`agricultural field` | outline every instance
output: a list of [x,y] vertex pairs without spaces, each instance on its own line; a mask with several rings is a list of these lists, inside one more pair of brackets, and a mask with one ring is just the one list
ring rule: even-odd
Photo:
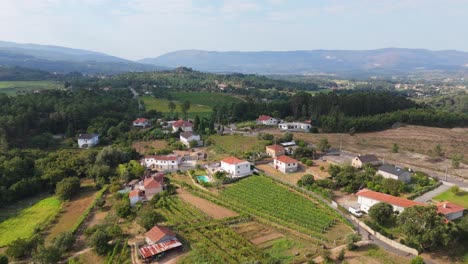
[[62,203],[57,197],[50,197],[42,200],[35,204],[31,207],[23,210],[20,214],[15,217],[10,218],[1,223],[0,224],[0,247],[7,245],[11,242],[19,238],[28,238],[34,235],[36,227],[43,227],[47,222],[51,220],[60,212]]
[[211,149],[218,154],[225,154],[230,155],[241,156],[247,152],[264,152],[266,146],[269,142],[265,140],[260,140],[256,137],[251,136],[235,135],[223,135],[225,136],[217,135],[213,135],[208,138],[212,143]]
[[153,140],[151,141],[136,141],[132,143],[132,147],[141,155],[149,155],[153,154],[158,150],[164,149],[168,147],[168,145],[167,141],[163,140]]
[[37,90],[56,89],[63,89],[63,83],[54,81],[0,81],[0,93],[5,93],[12,96],[26,92],[29,92]]
[[434,197],[433,200],[442,201],[448,201],[464,207],[468,209],[468,192],[462,191],[461,191],[457,194],[453,193],[450,189]]
[[[291,228],[314,237],[327,240],[326,233],[336,225],[343,225],[342,221],[338,214],[319,202],[311,200],[282,186],[263,176],[253,176],[235,183],[221,191],[221,195],[224,201],[232,201],[243,207],[246,212],[254,214],[287,227]],[[341,230],[342,239],[346,233]],[[347,230],[351,233],[351,228],[344,228]]]
[[[162,99],[148,96],[143,96],[141,98],[147,110],[156,110],[163,113],[170,113],[169,106],[170,101],[166,99]],[[208,116],[212,113],[212,107],[205,105],[191,104],[190,108],[188,111],[188,117],[193,118],[197,115],[201,117]],[[177,101],[173,101],[176,105],[175,112],[178,112],[180,117],[182,113],[181,106],[181,102]]]
[[192,105],[204,105],[212,107],[216,105],[229,105],[232,103],[243,101],[235,96],[220,93],[200,92],[175,92],[170,95],[177,101],[182,102],[186,100],[190,101]]

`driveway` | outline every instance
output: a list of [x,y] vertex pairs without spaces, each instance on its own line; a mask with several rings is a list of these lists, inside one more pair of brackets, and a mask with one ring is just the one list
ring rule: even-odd
[[430,200],[434,197],[450,189],[451,187],[447,185],[442,184],[437,188],[424,194],[421,196],[414,199],[414,201],[419,202],[425,203]]

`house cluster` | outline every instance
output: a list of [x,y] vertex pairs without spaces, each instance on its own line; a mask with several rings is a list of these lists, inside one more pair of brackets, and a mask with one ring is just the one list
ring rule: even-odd
[[256,119],[256,123],[259,124],[272,126],[273,125],[277,125],[280,130],[283,131],[306,132],[309,132],[312,127],[311,123],[305,122],[283,122],[282,120],[266,115],[261,115]]
[[382,177],[387,178],[398,180],[407,183],[411,181],[411,173],[403,168],[397,167],[393,165],[388,164],[384,164],[374,155],[360,155],[352,159],[351,165],[356,168],[362,168],[367,165],[375,166],[379,166],[378,169],[377,174],[381,175]]
[[[399,213],[403,212],[406,208],[414,206],[426,206],[427,204],[401,198],[386,194],[373,191],[367,189],[363,189],[356,193],[358,197],[358,203],[361,210],[368,213],[371,207],[376,204],[381,202],[386,203],[392,205],[394,211]],[[441,202],[436,204],[437,212],[445,216],[447,220],[454,220],[462,217],[464,212],[465,208],[450,202]]]
[[287,152],[285,148],[281,145],[279,145],[275,144],[275,145],[266,146],[266,151],[267,155],[272,157],[273,159],[274,157],[273,164],[274,168],[282,172],[283,173],[292,173],[297,171],[298,169],[298,163],[300,162],[290,157],[286,156]]
[[175,233],[170,229],[166,227],[162,226],[155,226],[151,229],[145,233],[145,239],[146,245],[140,246],[138,248],[138,252],[140,257],[145,261],[150,261],[154,259],[160,255],[163,255],[168,252],[182,246],[182,243],[178,239]]
[[129,183],[131,190],[128,195],[130,201],[130,205],[133,206],[139,202],[143,203],[153,198],[153,196],[163,191],[164,187],[164,173],[157,173],[147,177],[142,181],[133,181]]

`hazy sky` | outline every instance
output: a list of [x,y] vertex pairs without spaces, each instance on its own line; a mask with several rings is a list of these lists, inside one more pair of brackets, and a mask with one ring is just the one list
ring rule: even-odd
[[443,49],[455,49],[468,51],[468,0],[283,0],[60,0],[0,0],[0,40],[27,43],[50,44],[98,51],[130,59],[157,56],[167,52],[183,49],[224,50],[300,50],[323,49],[370,49],[388,47],[423,48],[438,50]]

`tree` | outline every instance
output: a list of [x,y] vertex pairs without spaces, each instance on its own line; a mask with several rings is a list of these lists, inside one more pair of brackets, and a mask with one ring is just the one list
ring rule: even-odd
[[71,249],[75,242],[75,236],[70,232],[63,232],[56,237],[53,242],[53,246],[58,249],[59,249],[61,253],[63,253],[68,251]]
[[80,187],[80,180],[76,177],[70,177],[64,179],[57,183],[56,187],[55,192],[58,197],[63,200],[67,200],[69,199],[79,191]]
[[450,190],[453,194],[458,195],[460,192],[460,187],[457,185],[453,185],[450,189]]
[[190,106],[190,101],[186,100],[182,103],[181,108],[181,109],[184,119],[188,118],[187,117],[187,112],[190,108],[191,104]]
[[150,207],[146,206],[142,210],[139,215],[139,217],[138,224],[147,230],[148,230],[155,226],[158,222],[162,220],[162,217]]
[[289,142],[293,140],[293,133],[289,132],[286,132],[283,136],[281,140],[281,141],[285,142]]
[[351,234],[346,237],[347,245],[348,250],[353,250],[357,249],[357,247],[356,243],[361,240],[361,236],[359,234],[355,233],[354,233],[352,234]]
[[312,185],[315,181],[314,176],[311,174],[307,174],[301,177],[302,184],[305,185],[303,186]]
[[101,255],[105,255],[109,250],[110,247],[108,243],[112,238],[112,237],[105,232],[105,231],[100,228],[98,228],[92,235],[89,239],[89,245],[94,248],[97,254]]
[[455,225],[451,222],[446,223],[444,216],[437,214],[437,206],[414,206],[405,209],[397,218],[397,223],[407,238],[405,240],[407,245],[415,247],[422,250],[439,246],[446,246],[454,237],[456,230]]
[[37,253],[33,254],[33,259],[39,263],[46,264],[53,264],[58,263],[61,257],[61,253],[59,249],[54,246],[47,247],[43,246],[39,246],[37,249]]
[[125,218],[131,215],[132,213],[132,212],[129,200],[127,199],[123,199],[123,200],[116,202],[113,207],[114,207],[115,210],[117,215],[122,218]]
[[7,256],[3,254],[0,254],[0,264],[8,264],[9,261]]
[[170,111],[171,115],[173,115],[174,111],[176,108],[176,106],[174,102],[172,101],[170,101],[168,105],[168,107]]
[[392,147],[392,152],[394,153],[398,153],[399,151],[399,147],[397,143],[394,143]]
[[425,263],[423,258],[421,256],[418,256],[414,257],[412,260],[411,258],[410,264],[423,264]]
[[372,206],[369,211],[369,215],[373,221],[374,221],[379,224],[383,224],[384,223],[392,217],[393,213],[393,208],[390,204],[381,202]]
[[323,138],[319,140],[317,147],[319,150],[323,152],[329,149],[332,146],[329,143],[327,138]]
[[19,238],[10,243],[10,244],[5,252],[7,256],[17,259],[25,258],[31,256],[32,251],[30,250],[35,247],[36,242],[34,241],[29,241],[25,239],[21,239]]

